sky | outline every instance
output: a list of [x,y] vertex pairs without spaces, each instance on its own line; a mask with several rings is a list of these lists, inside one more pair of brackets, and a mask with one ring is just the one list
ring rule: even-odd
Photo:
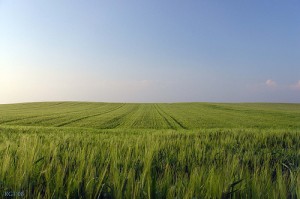
[[113,102],[275,102],[300,103],[300,1],[296,0],[283,1],[279,0],[270,1],[262,0],[231,0],[227,1],[203,0],[199,1],[159,0],[144,1],[132,0],[121,1],[63,0],[40,1],[36,0],[0,0],[0,103],[9,103],[43,101],[90,101]]

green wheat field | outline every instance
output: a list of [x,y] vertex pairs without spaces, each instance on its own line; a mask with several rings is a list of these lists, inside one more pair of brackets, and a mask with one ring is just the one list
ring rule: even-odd
[[242,103],[166,103],[158,104],[63,102],[43,102],[39,103],[29,103],[0,105],[0,198],[141,198],[283,198],[300,198],[300,104]]

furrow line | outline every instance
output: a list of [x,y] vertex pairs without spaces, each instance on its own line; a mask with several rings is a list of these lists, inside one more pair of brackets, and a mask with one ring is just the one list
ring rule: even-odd
[[172,119],[173,121],[183,129],[189,129],[187,128],[176,119],[169,114],[168,114],[164,111],[163,111],[161,107],[158,106],[158,103],[157,106],[161,111],[162,112]]
[[159,109],[157,104],[154,105],[154,106],[157,111],[162,118],[164,119],[168,126],[172,129],[176,129],[176,127],[174,127],[170,121],[164,116],[160,109]]
[[[17,112],[24,111],[28,111],[32,112],[34,110],[43,108],[47,108],[51,107],[58,106],[65,103],[65,102],[52,103],[48,105],[41,103],[37,102],[39,103],[37,103],[33,106],[31,108],[30,104],[28,108],[28,106],[24,107],[21,107],[26,105],[27,104],[22,105],[18,105],[18,107],[13,109],[9,109],[6,111],[19,111]],[[73,106],[77,104],[78,104],[78,102],[74,102],[72,103],[68,103],[67,107],[68,106]],[[66,107],[65,105],[64,107]]]
[[[13,119],[1,122],[0,121],[0,125],[12,122],[21,121],[23,120],[37,118],[42,117],[46,117],[60,114],[64,114],[75,113],[88,110],[95,109],[95,107],[91,107],[91,108],[80,110],[75,110],[66,112],[54,113],[49,114],[45,115],[38,115],[22,118]],[[106,105],[102,106],[101,107],[101,108],[105,106],[108,106]]]
[[127,116],[131,116],[135,114],[133,113],[136,113],[140,106],[141,105],[138,105],[134,107],[128,111],[106,122],[106,123],[110,125],[106,125],[104,129],[112,129],[116,128],[121,125],[122,118],[126,117]]
[[8,120],[6,121],[0,122],[0,125],[12,122],[24,120],[34,118],[39,117],[41,116],[31,116],[29,117],[21,118]]
[[98,116],[101,115],[102,115],[112,112],[121,108],[122,107],[126,105],[124,104],[122,104],[122,105],[115,108],[109,110],[105,112],[95,114],[82,117],[75,119],[62,123],[58,125],[55,126],[57,127],[61,127],[75,122],[80,121],[84,119],[85,119]]

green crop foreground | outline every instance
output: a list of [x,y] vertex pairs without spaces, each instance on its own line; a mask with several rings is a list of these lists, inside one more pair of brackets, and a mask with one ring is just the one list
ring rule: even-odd
[[0,105],[0,197],[27,198],[300,198],[300,104],[242,104],[192,103],[157,104],[86,103],[73,102],[54,102],[50,103],[35,103]]

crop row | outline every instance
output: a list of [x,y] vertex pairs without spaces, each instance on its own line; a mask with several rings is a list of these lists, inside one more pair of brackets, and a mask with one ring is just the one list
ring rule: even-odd
[[109,103],[90,103],[70,102],[48,103],[36,103],[9,105],[0,105],[0,125],[39,126],[58,126],[83,127],[103,129],[125,128],[138,129],[182,129],[237,128],[282,129],[299,129],[300,125],[300,104],[224,104],[202,103],[185,103],[163,104],[131,104]]

